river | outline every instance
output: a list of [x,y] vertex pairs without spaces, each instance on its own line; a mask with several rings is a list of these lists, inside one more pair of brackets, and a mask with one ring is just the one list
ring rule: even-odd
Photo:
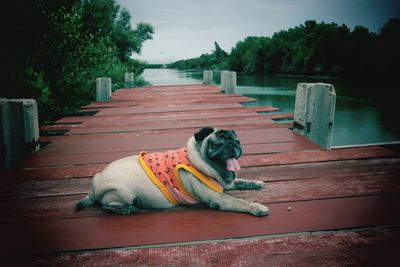
[[[297,83],[302,82],[325,82],[333,84],[337,93],[336,109],[333,133],[333,146],[341,146],[395,142],[400,141],[400,128],[396,120],[389,120],[382,116],[388,113],[383,105],[378,106],[375,102],[370,99],[358,96],[356,97],[349,93],[347,89],[355,84],[342,83],[336,80],[320,80],[300,77],[285,77],[261,75],[238,74],[237,79],[237,93],[257,99],[257,101],[243,104],[249,106],[272,106],[281,108],[281,112],[285,113],[294,111],[295,96]],[[152,69],[146,69],[142,75],[144,79],[154,85],[195,84],[202,84],[202,71],[196,70]],[[214,72],[214,82],[219,85],[219,75]]]

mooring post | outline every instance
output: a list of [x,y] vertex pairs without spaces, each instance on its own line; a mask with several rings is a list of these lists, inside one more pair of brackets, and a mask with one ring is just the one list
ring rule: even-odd
[[96,81],[96,101],[99,102],[107,102],[110,100],[111,96],[111,78],[97,78]]
[[134,73],[132,72],[128,72],[126,73],[125,74],[125,88],[133,88],[134,86]]
[[212,84],[213,82],[213,71],[211,70],[204,70],[203,73],[203,84]]
[[36,152],[40,149],[39,138],[38,110],[36,101],[33,99],[11,99],[1,98],[0,101],[0,151],[0,160],[1,168],[8,170],[16,167],[19,161],[21,161],[25,155]]
[[328,150],[331,149],[332,143],[332,134],[334,121],[336,98],[336,94],[333,85],[324,83],[298,83],[297,87],[295,105],[295,109],[293,130],[298,133],[304,136]]
[[221,90],[228,94],[235,93],[236,87],[236,72],[232,71],[222,71],[221,74]]

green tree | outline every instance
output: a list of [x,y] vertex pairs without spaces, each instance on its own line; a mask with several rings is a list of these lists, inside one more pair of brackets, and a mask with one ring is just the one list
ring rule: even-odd
[[12,2],[11,12],[15,26],[10,35],[10,43],[6,45],[4,51],[6,62],[12,66],[5,75],[6,81],[6,90],[1,94],[7,97],[28,98],[37,98],[40,109],[41,121],[73,113],[82,105],[94,100],[95,89],[95,78],[104,76],[111,77],[114,89],[123,86],[124,71],[133,71],[137,77],[143,70],[145,63],[131,59],[132,53],[140,53],[144,41],[151,39],[154,31],[150,24],[139,23],[135,29],[131,28],[130,22],[131,18],[128,11],[116,4],[115,0],[77,0],[63,1],[39,0],[25,1],[17,0]]

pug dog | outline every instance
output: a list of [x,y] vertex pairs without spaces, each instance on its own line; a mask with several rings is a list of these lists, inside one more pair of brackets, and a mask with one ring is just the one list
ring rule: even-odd
[[249,213],[255,216],[265,216],[269,214],[268,208],[262,204],[232,197],[222,192],[226,190],[261,189],[266,185],[261,181],[251,181],[236,178],[240,167],[237,159],[243,154],[240,142],[235,132],[231,130],[221,130],[206,127],[195,133],[187,142],[187,146],[179,150],[148,154],[143,152],[138,155],[123,158],[110,163],[104,170],[93,177],[91,190],[88,195],[76,204],[77,211],[96,202],[100,203],[105,210],[120,214],[130,214],[140,209],[167,209],[179,205],[204,204],[211,208],[226,211]]

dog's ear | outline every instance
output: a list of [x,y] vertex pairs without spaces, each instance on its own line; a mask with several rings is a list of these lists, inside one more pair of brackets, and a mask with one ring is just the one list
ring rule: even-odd
[[202,141],[208,136],[215,131],[214,130],[214,129],[210,127],[205,127],[203,128],[198,132],[194,134],[194,137],[197,142],[201,142]]

